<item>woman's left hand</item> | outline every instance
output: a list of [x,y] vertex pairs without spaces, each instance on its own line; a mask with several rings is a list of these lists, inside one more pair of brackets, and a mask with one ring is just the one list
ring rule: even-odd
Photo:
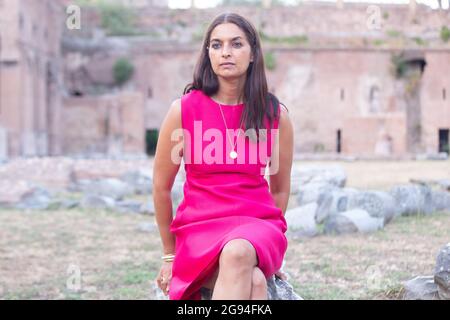
[[163,292],[166,296],[169,294],[169,290],[170,284],[172,277],[172,262],[163,262],[159,273],[156,280],[158,286]]

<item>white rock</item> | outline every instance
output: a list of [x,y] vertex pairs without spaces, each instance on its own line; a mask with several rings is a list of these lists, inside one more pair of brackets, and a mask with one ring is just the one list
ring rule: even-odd
[[310,204],[292,209],[288,210],[285,215],[288,227],[288,234],[294,237],[312,237],[317,235],[318,231],[315,220],[315,213],[317,209],[317,203],[310,203]]
[[407,300],[435,300],[439,299],[438,296],[438,289],[436,284],[435,284],[432,276],[419,276],[415,278],[410,280],[409,280],[404,283],[405,292],[404,299]]
[[373,232],[382,228],[384,219],[371,217],[367,211],[360,209],[355,209],[343,212],[331,216],[326,219],[325,224],[325,233],[330,234],[334,233],[338,234],[359,232],[362,233],[366,233]]

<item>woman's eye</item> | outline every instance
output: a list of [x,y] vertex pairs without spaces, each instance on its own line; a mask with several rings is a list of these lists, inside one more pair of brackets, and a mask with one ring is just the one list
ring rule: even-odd
[[[232,45],[234,48],[240,48],[242,47],[242,43],[240,42],[236,42],[232,43]],[[221,46],[222,45],[218,43],[214,43],[211,45],[211,49],[212,48],[216,50],[220,48]]]

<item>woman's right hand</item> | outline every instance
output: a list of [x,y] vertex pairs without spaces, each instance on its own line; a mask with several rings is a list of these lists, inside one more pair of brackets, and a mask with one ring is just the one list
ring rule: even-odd
[[156,279],[157,284],[158,286],[163,292],[166,296],[169,294],[169,290],[170,284],[172,277],[172,267],[173,263],[171,262],[163,262],[163,263]]

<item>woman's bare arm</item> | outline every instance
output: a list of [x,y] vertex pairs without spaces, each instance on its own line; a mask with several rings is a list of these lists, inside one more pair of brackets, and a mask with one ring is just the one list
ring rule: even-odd
[[293,126],[287,110],[282,107],[281,110],[279,124],[279,139],[275,141],[271,162],[271,168],[269,177],[270,185],[270,191],[275,201],[277,207],[281,209],[284,215],[287,208],[290,194],[291,182],[291,171],[293,159]]
[[164,254],[175,253],[175,237],[170,231],[170,225],[173,219],[172,213],[173,208],[171,194],[172,187],[181,163],[182,151],[174,153],[173,150],[176,150],[176,145],[179,145],[182,138],[172,142],[172,134],[182,129],[181,120],[181,102],[179,98],[173,102],[165,118],[162,123],[157,143],[153,169],[153,197],[155,209],[155,217],[159,228]]

